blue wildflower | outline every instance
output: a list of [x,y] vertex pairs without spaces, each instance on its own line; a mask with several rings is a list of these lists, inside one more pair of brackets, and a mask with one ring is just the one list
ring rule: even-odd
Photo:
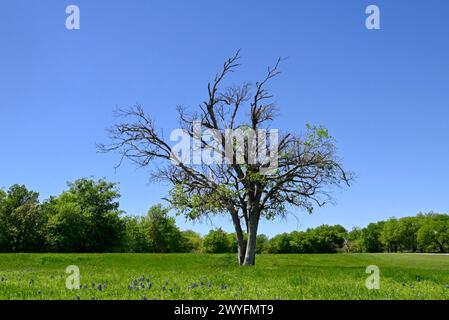
[[193,289],[199,286],[198,285],[197,283],[193,283],[190,287],[189,285],[189,288]]

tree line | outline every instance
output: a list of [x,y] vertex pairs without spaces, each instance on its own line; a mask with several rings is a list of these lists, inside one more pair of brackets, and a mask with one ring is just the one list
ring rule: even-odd
[[[27,189],[24,185],[13,185],[7,190],[0,189],[0,252],[149,252],[162,253],[179,252],[236,253],[238,249],[236,233],[227,233],[221,229],[215,229],[203,236],[191,230],[181,231],[174,218],[169,215],[170,209],[159,204],[151,207],[145,216],[128,216],[119,207],[118,200],[120,196],[117,184],[102,180],[81,179],[68,183],[69,189],[40,203],[38,193]],[[413,217],[395,218],[370,224],[364,228],[354,228],[349,231],[340,225],[331,226],[325,225],[301,231],[280,234],[270,238],[262,234],[257,236],[256,253],[323,253],[346,252],[449,252],[449,214],[426,213],[421,213]],[[247,242],[247,235],[243,234],[243,240]]]

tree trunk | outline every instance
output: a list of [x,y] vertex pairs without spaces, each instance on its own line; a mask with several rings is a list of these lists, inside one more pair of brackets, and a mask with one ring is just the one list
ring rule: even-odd
[[234,226],[236,232],[236,236],[238,253],[238,262],[241,266],[244,262],[245,255],[246,251],[244,240],[243,232],[241,226],[240,220],[238,216],[238,212],[233,208],[230,208],[229,210],[231,214]]
[[242,235],[241,240],[238,235],[237,237],[238,255],[238,259],[239,265],[243,265],[245,257],[246,251],[246,249],[243,237]]
[[256,265],[255,264],[256,247],[257,233],[259,219],[259,215],[253,214],[254,215],[250,216],[248,230],[248,239],[246,249],[245,259],[244,260],[243,265],[248,266]]

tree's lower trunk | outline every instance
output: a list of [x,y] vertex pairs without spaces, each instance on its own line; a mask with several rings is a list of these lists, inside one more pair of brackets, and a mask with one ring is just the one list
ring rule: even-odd
[[239,265],[243,265],[245,257],[246,249],[243,237],[240,240],[238,236],[237,238],[238,254],[238,259]]
[[237,244],[238,250],[238,259],[239,265],[250,266],[255,265],[256,245],[258,225],[259,221],[260,213],[257,209],[253,210],[252,211],[253,205],[250,205],[248,211],[252,213],[247,215],[246,214],[245,219],[248,239],[245,244],[244,236],[241,225],[240,217],[238,216],[238,212],[235,208],[231,207],[228,208],[231,214],[236,233]]
[[248,237],[246,249],[245,258],[243,264],[243,265],[248,266],[250,266],[255,265],[256,245],[257,236],[258,222],[258,216],[254,215],[256,216],[250,218],[249,220],[248,233]]
[[238,215],[238,212],[232,208],[230,208],[230,210],[234,226],[236,233],[237,246],[238,254],[238,261],[239,265],[242,265],[244,261],[245,255],[246,250],[245,245],[243,233]]

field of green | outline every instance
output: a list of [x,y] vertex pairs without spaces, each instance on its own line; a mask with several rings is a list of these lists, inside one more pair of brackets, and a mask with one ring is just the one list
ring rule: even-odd
[[[399,254],[268,255],[257,256],[257,267],[239,267],[236,263],[235,255],[177,254],[0,254],[0,299],[136,299],[140,300],[163,299],[449,299],[449,256],[437,255]],[[79,266],[81,289],[77,290],[66,289],[66,268],[69,264]],[[380,270],[380,290],[368,290],[365,285],[365,281],[368,276],[365,272],[367,265],[377,265]]]

